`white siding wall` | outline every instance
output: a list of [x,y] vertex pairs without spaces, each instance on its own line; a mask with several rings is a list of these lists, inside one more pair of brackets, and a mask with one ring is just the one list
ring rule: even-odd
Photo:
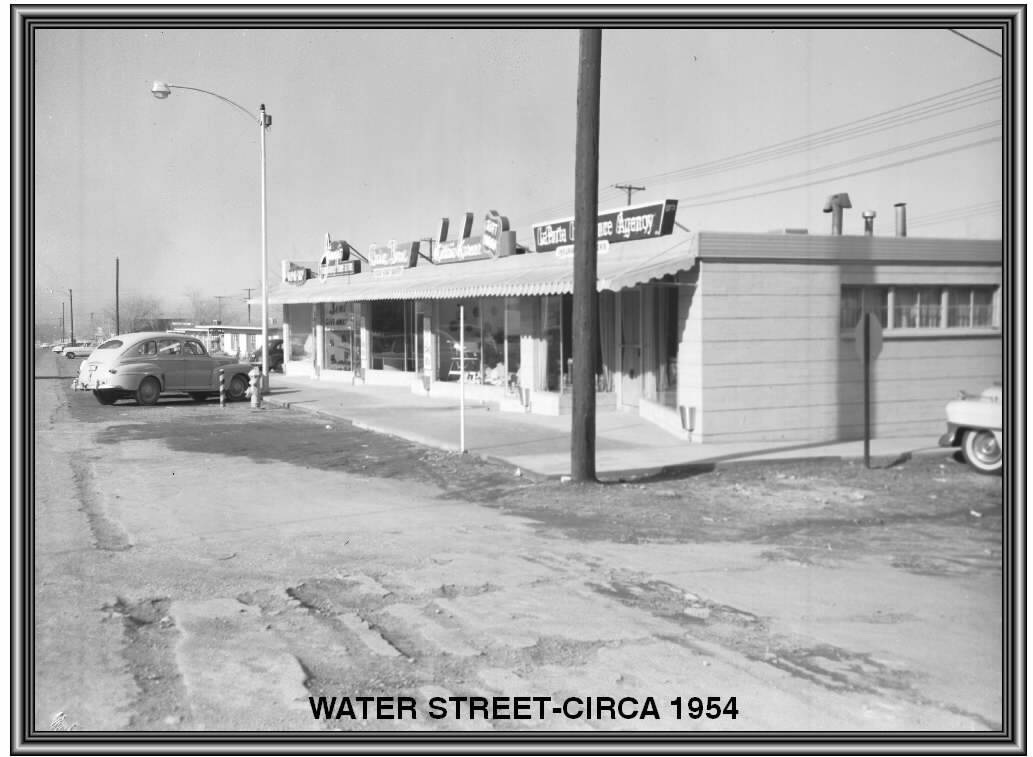
[[[702,326],[702,358],[700,376],[692,376],[692,342],[683,338],[683,347],[690,347],[678,367],[685,372],[685,391],[702,386],[702,420],[697,415],[697,430],[705,441],[767,440],[810,441],[859,438],[863,432],[863,375],[852,337],[840,331],[840,287],[845,284],[1000,284],[1000,269],[985,267],[954,267],[736,262],[703,261],[700,286],[686,327],[697,318]],[[877,436],[928,436],[932,445],[944,426],[943,405],[961,389],[979,390],[1002,378],[1001,335],[952,335],[946,332],[932,336],[887,335],[872,373],[873,433]]]

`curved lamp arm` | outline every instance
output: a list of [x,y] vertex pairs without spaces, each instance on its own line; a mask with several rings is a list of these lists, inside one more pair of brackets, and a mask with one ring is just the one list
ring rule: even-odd
[[261,123],[262,119],[262,115],[253,113],[243,106],[228,98],[211,91],[199,88],[181,85],[177,85],[155,80],[151,89],[152,94],[158,99],[165,99],[171,94],[170,89],[181,89],[195,91],[205,93],[217,98],[231,105],[247,115],[250,120]]

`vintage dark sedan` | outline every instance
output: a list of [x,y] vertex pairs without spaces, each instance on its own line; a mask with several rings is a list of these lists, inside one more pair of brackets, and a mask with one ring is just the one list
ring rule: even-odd
[[219,370],[222,369],[226,396],[228,400],[241,400],[245,398],[252,366],[230,357],[211,356],[200,341],[190,336],[165,332],[142,332],[119,335],[99,345],[81,364],[72,388],[93,392],[100,404],[109,405],[122,398],[132,398],[142,405],[154,405],[163,394],[187,394],[198,401],[219,394]]

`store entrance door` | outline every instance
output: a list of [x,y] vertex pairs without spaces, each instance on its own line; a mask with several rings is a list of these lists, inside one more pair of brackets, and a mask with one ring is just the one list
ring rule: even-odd
[[641,312],[641,296],[639,291],[632,290],[620,292],[621,308],[621,324],[620,328],[621,340],[621,404],[630,407],[638,407],[642,392]]

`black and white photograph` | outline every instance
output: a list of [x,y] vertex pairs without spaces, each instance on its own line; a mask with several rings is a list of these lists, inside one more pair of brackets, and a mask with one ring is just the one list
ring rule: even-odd
[[30,754],[583,753],[1025,753],[1025,6],[171,6],[11,5],[12,313],[12,752]]

